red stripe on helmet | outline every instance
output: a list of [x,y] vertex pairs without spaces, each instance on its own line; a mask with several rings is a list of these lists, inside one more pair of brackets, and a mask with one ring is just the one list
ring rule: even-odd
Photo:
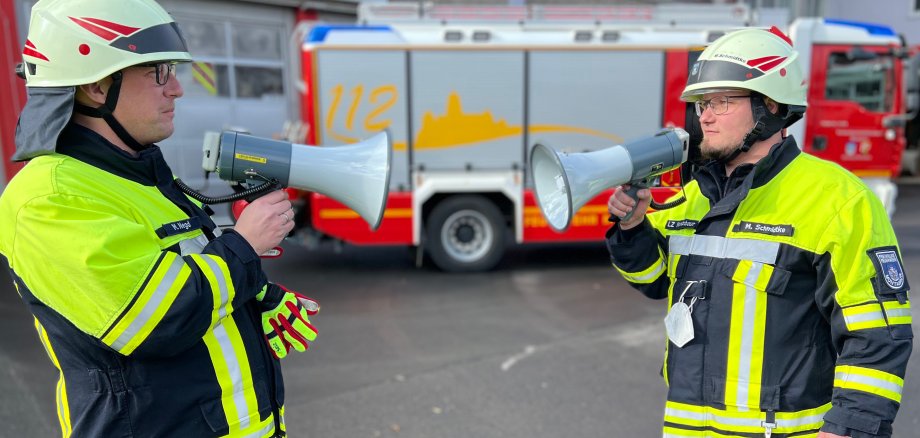
[[27,38],[25,45],[27,47],[33,48],[34,49],[36,48],[33,43],[29,40]]
[[23,55],[25,55],[40,59],[46,61],[50,61],[47,57],[36,50],[33,49],[29,47],[25,47],[23,51]]
[[746,65],[757,68],[762,71],[768,71],[773,68],[780,64],[788,58],[786,57],[782,57],[773,55],[775,56],[770,56],[749,60]]
[[95,24],[106,28],[110,30],[120,34],[124,36],[128,36],[140,30],[140,28],[132,27],[95,18],[87,17],[81,17],[82,19]]
[[788,58],[786,57],[782,57],[772,61],[764,64],[759,67],[762,71],[768,71],[777,66],[783,62]]
[[780,56],[773,55],[771,56],[763,57],[749,60],[746,65],[753,67],[757,67],[762,64],[764,64],[773,60],[774,60]]
[[73,21],[85,29],[107,41],[112,41],[120,35],[93,24],[85,21],[81,18],[68,17]]

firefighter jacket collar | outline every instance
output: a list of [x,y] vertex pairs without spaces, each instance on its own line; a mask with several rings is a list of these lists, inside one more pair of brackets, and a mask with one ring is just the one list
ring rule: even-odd
[[216,226],[210,216],[213,211],[205,206],[194,207],[192,202],[175,184],[173,175],[158,146],[154,145],[138,152],[138,157],[134,157],[116,146],[94,131],[78,124],[70,123],[65,128],[59,138],[56,148],[57,153],[63,154],[118,176],[145,186],[156,187],[165,197],[171,201],[191,218],[197,218],[208,238],[213,238],[213,232]]
[[71,122],[66,126],[58,139],[56,148],[57,152],[74,158],[129,180],[148,186],[161,186],[170,184],[173,179],[172,173],[166,164],[160,148],[154,145],[140,152],[136,158],[119,148],[91,129]]
[[[698,182],[702,194],[709,199],[712,207],[706,217],[712,217],[730,213],[735,210],[746,197],[750,189],[763,186],[772,179],[801,153],[793,137],[789,136],[773,146],[768,154],[754,165],[752,171],[749,164],[740,166],[727,179],[724,175],[725,171],[724,166],[716,160],[709,161],[694,173],[694,177]],[[736,189],[723,192],[722,188],[726,184],[731,184],[732,178],[744,178]]]

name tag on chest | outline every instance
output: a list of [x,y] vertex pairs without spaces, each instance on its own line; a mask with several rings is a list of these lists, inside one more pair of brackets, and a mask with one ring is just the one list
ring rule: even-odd
[[160,228],[156,230],[156,234],[161,238],[184,233],[201,228],[201,222],[199,218],[191,218],[183,220],[164,224]]
[[755,233],[778,236],[792,236],[794,233],[794,227],[790,224],[768,224],[742,221],[733,227],[733,232],[746,232]]

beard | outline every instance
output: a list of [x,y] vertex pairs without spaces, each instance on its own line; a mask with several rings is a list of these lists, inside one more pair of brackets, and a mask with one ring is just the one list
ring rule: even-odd
[[733,147],[729,147],[725,146],[721,147],[713,146],[710,141],[704,138],[700,145],[701,155],[704,159],[709,160],[723,161],[732,155],[737,148],[737,146]]

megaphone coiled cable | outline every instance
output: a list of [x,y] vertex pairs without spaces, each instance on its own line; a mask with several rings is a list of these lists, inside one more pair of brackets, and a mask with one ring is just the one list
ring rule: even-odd
[[267,179],[263,184],[240,191],[234,194],[216,197],[209,197],[186,185],[181,179],[177,178],[173,180],[182,192],[196,200],[204,204],[212,205],[235,201],[243,199],[252,198],[274,189],[277,189],[281,187],[277,180],[273,179]]
[[651,201],[650,205],[653,209],[658,210],[663,210],[672,208],[677,206],[683,203],[687,200],[682,191],[681,192],[681,197],[676,199],[669,202],[662,203],[658,203],[653,200]]

